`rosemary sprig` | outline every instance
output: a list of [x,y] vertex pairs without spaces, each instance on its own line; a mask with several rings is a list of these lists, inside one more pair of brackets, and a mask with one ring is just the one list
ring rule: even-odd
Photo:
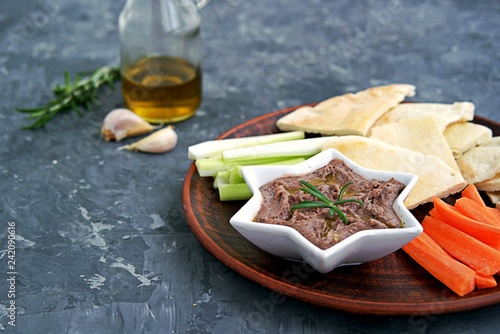
[[314,196],[321,201],[313,201],[305,200],[298,204],[291,207],[291,210],[295,210],[303,208],[324,207],[329,209],[329,214],[334,217],[336,213],[342,220],[347,226],[348,221],[345,215],[338,207],[338,205],[351,202],[360,204],[364,208],[364,203],[357,199],[352,198],[348,199],[343,199],[344,194],[348,186],[352,184],[352,182],[349,182],[342,187],[339,193],[338,199],[333,202],[316,187],[308,182],[304,180],[298,181],[307,188],[301,188],[301,190],[310,194]]
[[[120,71],[119,67],[104,66],[91,71],[78,73],[73,83],[68,72],[64,72],[65,83],[62,85],[56,85],[52,90],[54,95],[54,99],[44,106],[33,108],[16,108],[17,111],[30,114],[26,119],[29,120],[36,120],[30,125],[22,127],[31,130],[44,127],[57,113],[73,110],[79,115],[81,115],[81,111],[79,107],[83,105],[87,110],[96,99],[99,88],[104,85],[108,85],[114,87],[114,81],[120,78]],[[87,77],[81,78],[82,74]]]

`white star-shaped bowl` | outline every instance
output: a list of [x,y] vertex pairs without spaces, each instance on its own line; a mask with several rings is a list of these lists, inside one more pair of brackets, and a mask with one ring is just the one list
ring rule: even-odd
[[[336,150],[328,149],[301,163],[294,165],[246,166],[242,168],[242,174],[253,195],[248,201],[230,220],[230,224],[249,241],[261,249],[271,254],[288,259],[306,262],[320,273],[327,273],[342,265],[353,265],[371,261],[384,257],[397,250],[419,235],[423,230],[419,222],[405,206],[403,202],[417,181],[417,176],[413,174],[374,170],[361,167]],[[263,185],[275,179],[285,176],[306,174],[322,167],[335,158],[343,160],[352,170],[368,179],[388,180],[392,177],[406,185],[395,201],[393,206],[395,211],[404,224],[404,228],[378,229],[359,231],[327,249],[323,250],[312,243],[292,227],[255,222],[253,220],[261,206],[262,198],[259,188]]]

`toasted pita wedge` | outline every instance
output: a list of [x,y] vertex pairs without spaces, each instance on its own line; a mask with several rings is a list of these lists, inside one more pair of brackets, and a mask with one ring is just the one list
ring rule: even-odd
[[485,126],[469,122],[457,122],[447,126],[444,132],[444,135],[449,146],[455,158],[459,158],[462,154],[473,147],[486,144],[492,139],[492,130]]
[[[492,179],[488,180],[478,183],[479,187],[486,191],[487,196],[489,197],[492,203],[496,205],[496,208],[500,209],[500,173],[497,173]],[[482,146],[486,147],[500,147],[500,136],[495,136],[486,144]],[[497,190],[491,190],[495,188]]]
[[497,173],[500,173],[500,146],[477,146],[465,152],[461,157],[457,159],[457,163],[461,171],[464,178],[468,184],[475,184],[494,178]]
[[491,201],[496,207],[498,209],[500,209],[500,191],[497,191],[493,192],[486,192],[486,194]]
[[425,154],[429,155],[433,155],[440,158],[456,172],[461,172],[447,142],[437,123],[436,118],[431,114],[411,119],[403,120],[397,123],[392,123],[371,128],[371,137],[379,139],[387,143],[405,148]]
[[350,134],[361,135],[366,135],[369,129],[377,119],[390,109],[398,105],[407,96],[413,96],[415,93],[415,86],[408,84],[394,84],[392,85],[372,87],[354,94],[350,93],[333,97],[320,103],[313,107],[308,106],[299,108],[287,115],[279,119],[276,123],[279,129],[283,131],[302,130],[309,133],[315,133],[325,135],[346,135]]
[[500,191],[500,173],[497,173],[493,178],[485,181],[480,182],[475,184],[478,190],[494,192],[496,191]]
[[442,132],[444,132],[447,126],[452,123],[460,121],[469,121],[473,119],[475,107],[473,103],[469,102],[456,102],[452,104],[428,103],[409,103],[401,104],[384,114],[373,126],[380,126],[386,124],[399,122],[406,119],[410,119],[421,116],[428,115],[432,115],[435,117]]
[[358,136],[338,136],[324,143],[323,149],[332,148],[336,149],[360,165],[371,169],[410,173],[418,175],[418,181],[404,202],[406,206],[410,209],[414,208],[423,203],[431,202],[434,196],[445,197],[449,195],[460,191],[465,187],[466,183],[460,174],[444,163],[442,159],[386,143],[378,139]]
[[496,146],[500,146],[500,136],[495,136],[497,137],[492,137],[490,141],[489,141],[483,145],[481,146],[489,146],[487,147]]
[[[480,190],[487,191],[485,192],[492,193],[496,193],[499,197],[500,195],[500,173],[496,173],[496,174],[493,178],[477,183],[476,182],[476,187]],[[487,143],[483,145],[483,147],[498,148],[500,148],[500,136],[496,136],[496,137],[491,138],[491,140]],[[496,201],[499,202],[497,205],[500,205],[500,201]]]

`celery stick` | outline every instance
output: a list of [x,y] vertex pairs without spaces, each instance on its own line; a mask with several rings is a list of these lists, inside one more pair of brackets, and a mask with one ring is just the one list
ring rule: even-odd
[[218,171],[214,176],[213,188],[216,189],[222,184],[229,184],[230,177],[230,173],[231,174],[229,170],[224,170],[222,171]]
[[194,160],[211,157],[215,156],[226,150],[242,147],[246,147],[265,144],[269,143],[285,141],[303,139],[305,135],[304,131],[292,131],[266,135],[262,135],[238,138],[231,138],[219,140],[214,140],[202,142],[188,147],[188,159]]
[[[233,166],[230,170],[229,183],[238,183],[245,182],[243,176],[241,172],[242,165],[235,165],[237,166]],[[299,157],[300,158],[295,158],[273,162],[267,163],[264,165],[290,165],[299,163],[305,161],[305,158]]]
[[242,164],[247,161],[259,160],[272,157],[275,158],[289,159],[295,157],[309,157],[321,152],[321,147],[324,142],[331,139],[331,137],[319,137],[314,138],[286,141],[260,145],[242,148],[230,149],[222,152],[222,160],[228,163],[233,163]]
[[219,171],[225,170],[229,170],[233,167],[239,165],[256,165],[273,163],[278,161],[285,160],[281,157],[273,157],[258,159],[249,160],[241,162],[226,162],[220,157],[214,157],[210,158],[199,159],[195,161],[195,164],[198,172],[201,177],[205,177],[214,176]]
[[269,165],[291,165],[296,164],[302,162],[306,160],[304,157],[295,157],[297,158],[293,158],[284,160],[276,161],[278,162],[269,163]]
[[230,184],[240,183],[244,183],[245,181],[241,172],[241,170],[242,166],[236,165],[238,166],[234,166],[228,171],[230,172],[229,181]]
[[223,184],[219,185],[218,189],[219,193],[219,197],[221,201],[248,200],[252,195],[250,190],[246,183],[236,183],[234,184]]
[[215,176],[217,172],[224,170],[229,170],[231,167],[237,165],[234,163],[232,164],[224,162],[220,156],[216,157],[195,160],[195,164],[198,172],[201,177]]

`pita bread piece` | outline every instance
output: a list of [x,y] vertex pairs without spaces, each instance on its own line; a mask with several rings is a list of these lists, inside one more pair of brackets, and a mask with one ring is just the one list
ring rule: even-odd
[[439,158],[431,155],[427,155],[394,145],[389,144],[377,139],[358,136],[342,136],[333,138],[323,144],[323,149],[332,148],[336,149],[363,167],[379,170],[385,170],[397,172],[404,172],[418,175],[418,181],[403,203],[410,209],[414,208],[423,203],[431,202],[434,196],[444,197],[462,190],[466,184],[460,173],[456,172]]
[[490,141],[489,141],[485,144],[483,146],[493,147],[496,146],[500,146],[500,136],[495,136],[497,137],[492,137]]
[[386,124],[399,122],[404,120],[427,115],[431,115],[435,117],[442,132],[444,132],[447,126],[452,123],[460,121],[469,121],[473,120],[475,107],[473,103],[469,102],[456,102],[452,104],[428,103],[407,103],[401,104],[387,112],[373,125],[376,126],[380,126]]
[[494,178],[497,173],[500,173],[500,146],[477,146],[467,151],[460,157],[456,160],[464,178],[468,184],[475,184]]
[[485,126],[469,122],[456,122],[447,126],[444,135],[449,146],[455,158],[459,158],[462,154],[473,147],[483,145],[489,142],[492,137],[492,130]]
[[477,183],[475,185],[479,191],[480,190],[489,192],[493,192],[500,191],[500,173],[497,173],[493,178],[488,180]]
[[495,204],[496,208],[499,209],[500,209],[500,191],[495,191],[497,192],[486,192],[487,195],[493,204]]
[[321,102],[313,107],[307,106],[301,107],[279,119],[276,124],[281,131],[302,130],[309,133],[314,133],[324,135],[346,135],[350,134],[361,135],[366,135],[369,129],[377,119],[390,109],[394,107],[404,100],[405,96],[413,96],[415,93],[415,86],[408,84],[392,84],[392,85],[372,87],[354,94],[350,93],[339,96],[336,96]]
[[424,115],[426,116],[403,120],[397,123],[392,123],[372,128],[370,137],[379,139],[387,143],[405,148],[428,155],[433,155],[441,159],[454,170],[460,173],[460,170],[445,138],[439,127],[435,117],[431,115]]

